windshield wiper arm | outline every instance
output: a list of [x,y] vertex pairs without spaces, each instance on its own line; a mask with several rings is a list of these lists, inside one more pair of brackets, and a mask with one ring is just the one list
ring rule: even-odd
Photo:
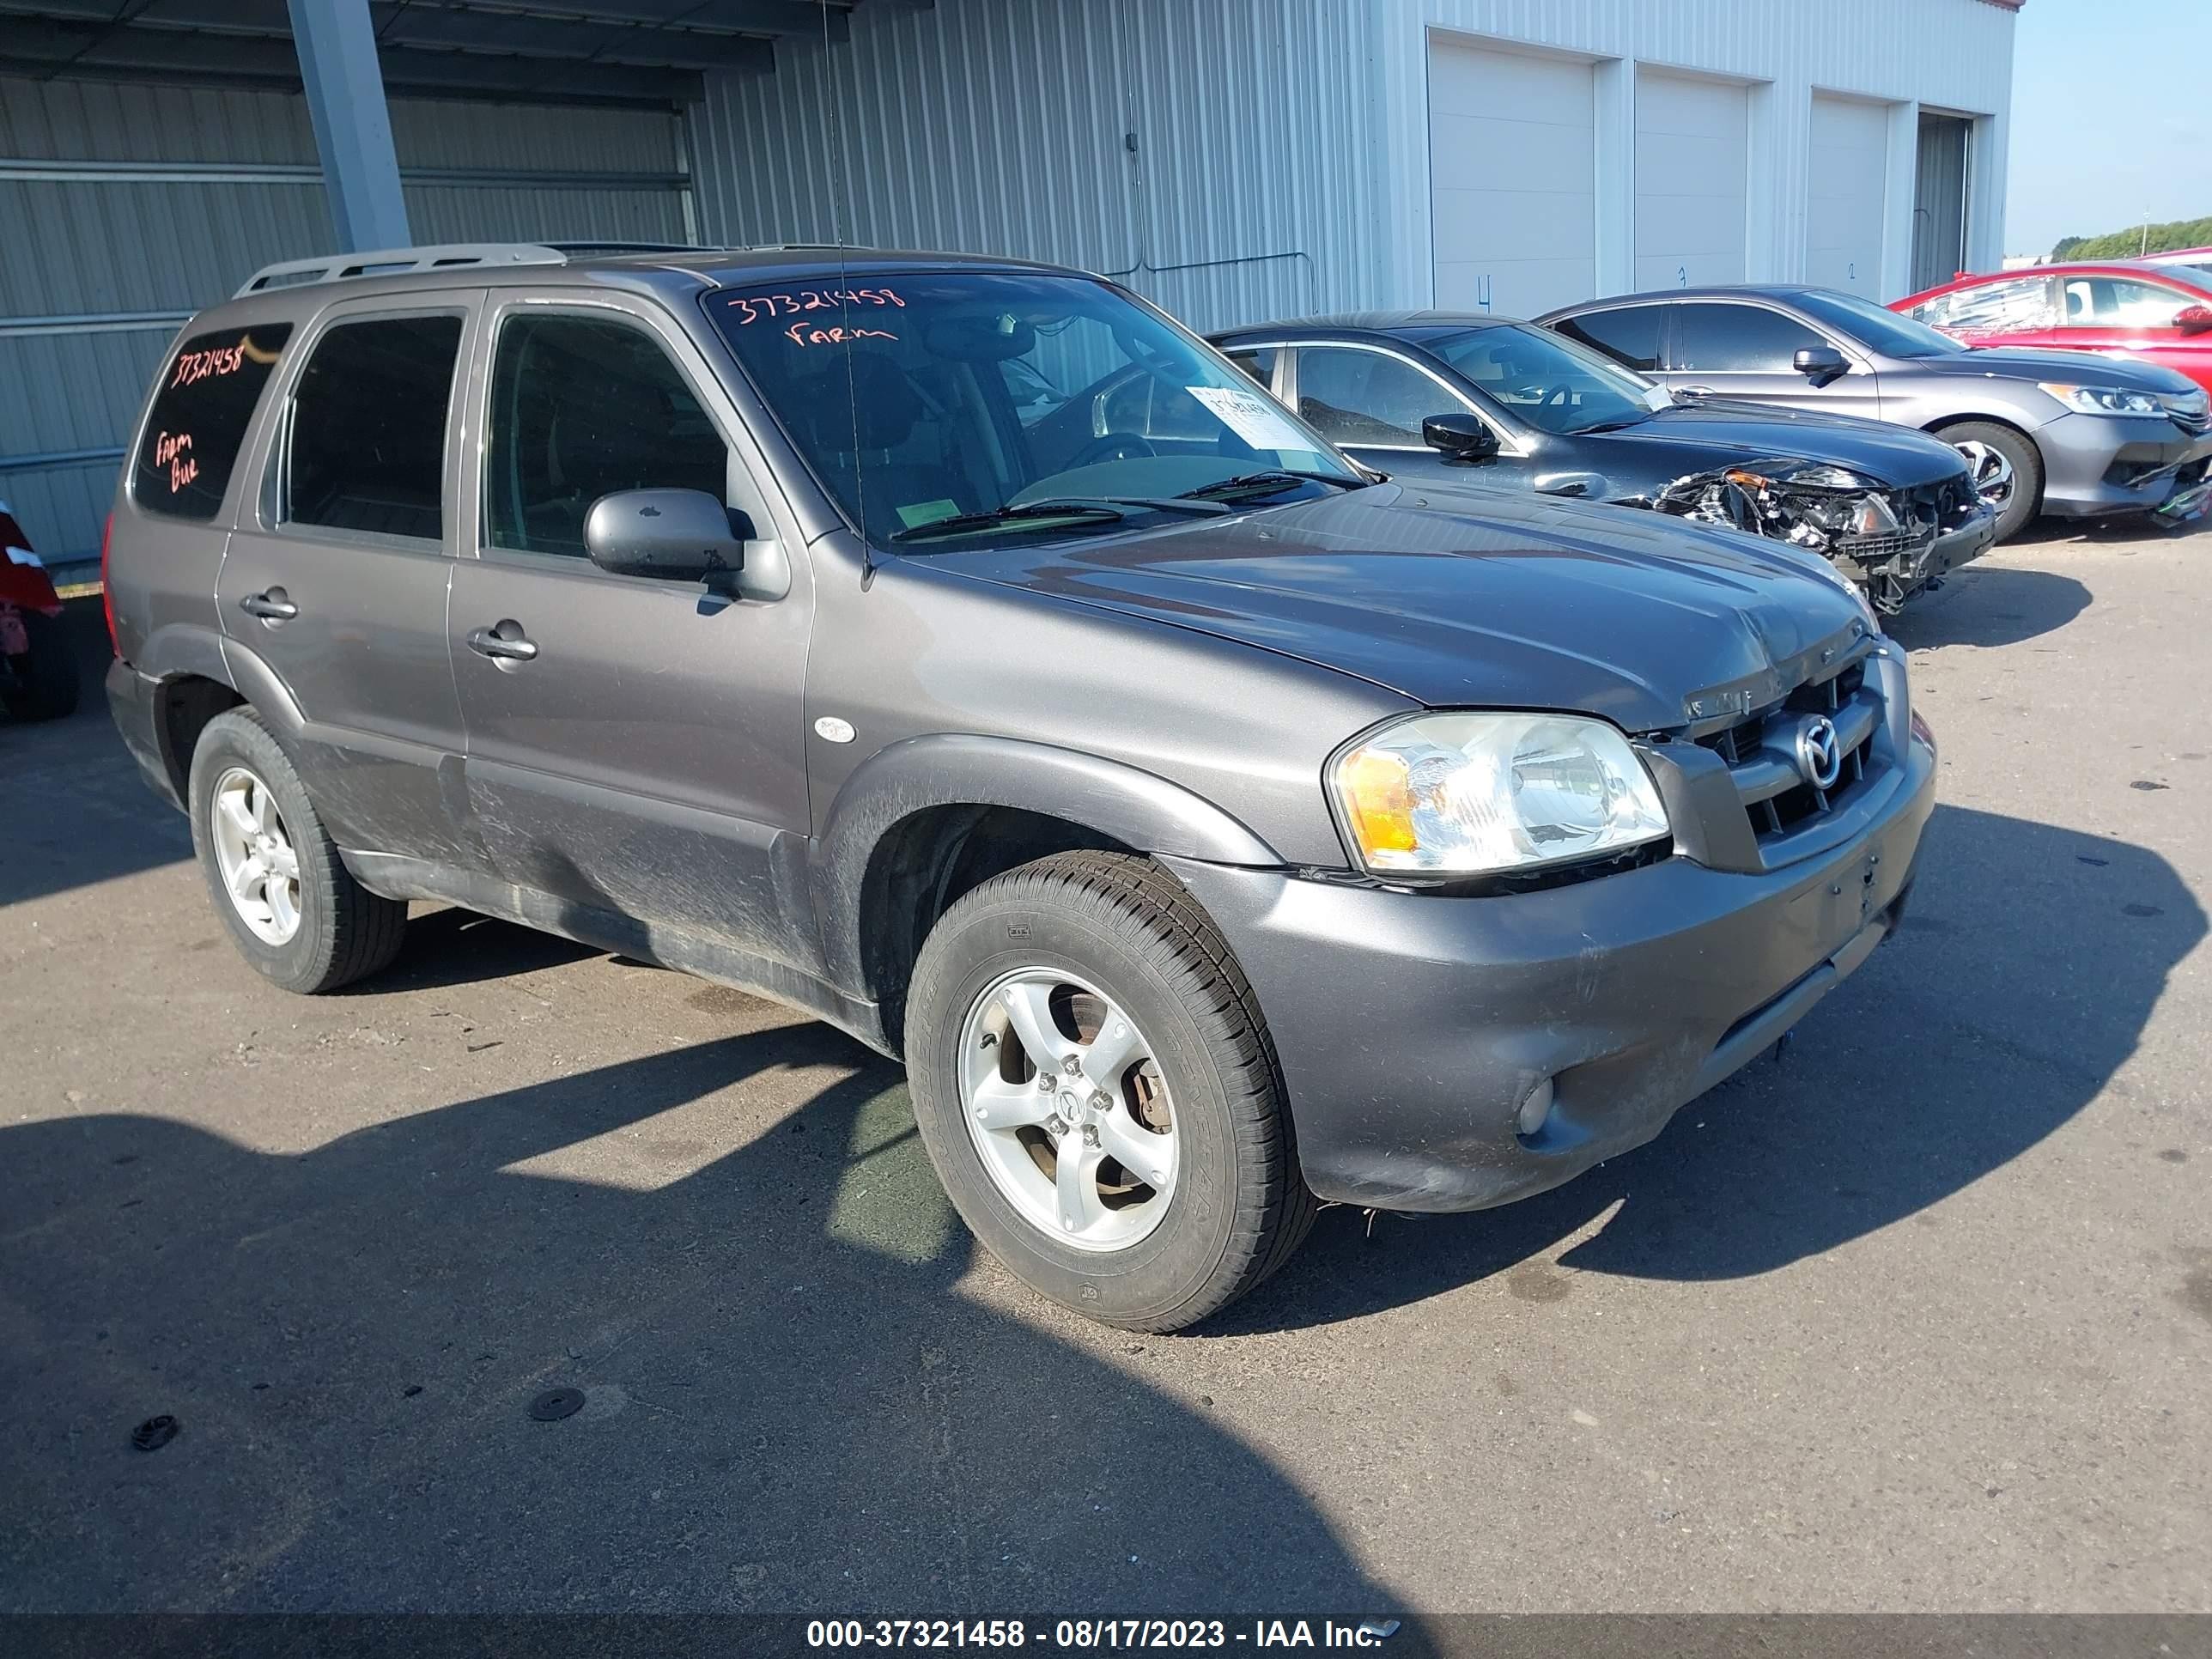
[[985,511],[957,514],[935,520],[892,533],[889,539],[899,543],[994,527],[1008,522],[1028,519],[1070,519],[1103,522],[1118,521],[1127,515],[1115,506],[1047,501],[1006,506]]
[[1225,514],[1231,509],[1214,502],[1178,498],[1070,495],[1052,497],[939,519],[893,533],[889,539],[902,543],[988,529],[1024,520],[1070,520],[1108,524],[1127,518],[1129,508],[1149,509],[1190,516],[1210,516]]
[[1647,413],[1600,421],[1581,427],[1569,429],[1572,435],[1607,432],[1622,429],[1640,424],[1650,418]]
[[1278,468],[1243,474],[1218,481],[1185,493],[1180,500],[1200,501],[1225,494],[1279,490],[1302,482],[1316,482],[1345,489],[1362,487],[1361,483],[1334,475],[1318,471]]
[[1230,510],[1219,503],[1185,495],[1164,497],[1085,495],[1052,497],[1053,501],[1073,504],[1100,504],[1144,508],[1194,516],[1211,516],[1224,514]]

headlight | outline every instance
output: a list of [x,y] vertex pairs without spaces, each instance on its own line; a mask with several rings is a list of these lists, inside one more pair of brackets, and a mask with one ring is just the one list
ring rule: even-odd
[[1802,467],[1783,474],[1780,481],[1785,483],[1823,489],[1853,490],[1880,489],[1883,487],[1876,481],[1847,469],[1829,465],[1816,464]]
[[1729,468],[1723,475],[1728,482],[1749,489],[1771,489],[1785,485],[1840,490],[1872,490],[1885,488],[1877,481],[1842,467],[1824,464],[1804,464],[1763,472],[1749,467]]
[[1462,876],[1522,870],[1626,849],[1667,836],[1669,823],[1652,780],[1619,730],[1600,720],[1543,714],[1482,713],[1419,714],[1376,732],[1335,759],[1328,779],[1352,848],[1369,872]]
[[2038,383],[2040,389],[2075,411],[2107,415],[2162,415],[2165,411],[2156,395],[2119,388],[2061,383]]

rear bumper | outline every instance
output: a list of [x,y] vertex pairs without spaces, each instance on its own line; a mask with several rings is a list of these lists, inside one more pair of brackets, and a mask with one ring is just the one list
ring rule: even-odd
[[2035,433],[2045,465],[2044,512],[2058,517],[2078,518],[2159,509],[2202,477],[2203,465],[2212,457],[2212,432],[2191,436],[2164,417],[2119,418],[2068,413]]
[[149,787],[175,809],[184,811],[184,805],[172,783],[161,742],[155,693],[158,683],[141,674],[129,664],[118,659],[110,665],[105,681],[108,705],[114,725]]
[[[1934,796],[1932,754],[1915,741],[1887,810],[1847,843],[1779,871],[1741,874],[1706,868],[1682,857],[1571,886],[1502,898],[1442,898],[1173,860],[1168,861],[1223,929],[1254,986],[1279,1049],[1306,1181],[1322,1198],[1394,1210],[1455,1211],[1494,1206],[1546,1190],[1656,1135],[1676,1110],[1767,1048],[1863,961],[1900,920]],[[1555,1102],[1540,1130],[1523,1138],[1515,1126],[1520,1104],[1548,1078]]]

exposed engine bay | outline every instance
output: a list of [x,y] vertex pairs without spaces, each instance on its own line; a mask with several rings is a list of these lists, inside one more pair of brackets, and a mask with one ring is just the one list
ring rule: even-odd
[[1895,616],[1915,593],[1938,586],[1947,572],[1979,555],[1995,537],[1995,515],[1987,489],[1978,490],[1969,471],[1923,487],[1893,489],[1845,468],[1796,459],[1774,458],[1685,475],[1644,498],[1630,502],[1696,521],[1730,527],[1820,553],[1863,590],[1877,611]]

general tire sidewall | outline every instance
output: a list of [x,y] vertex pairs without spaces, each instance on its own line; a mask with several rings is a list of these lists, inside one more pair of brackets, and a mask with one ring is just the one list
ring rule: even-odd
[[[1224,1261],[1237,1218],[1240,1185],[1228,1092],[1218,1059],[1166,969],[1150,958],[1166,945],[1139,927],[1106,928],[1059,905],[1038,905],[1012,895],[993,897],[940,925],[924,954],[909,1005],[908,1073],[917,1123],[947,1194],[972,1231],[1018,1275],[1065,1304],[1098,1319],[1136,1319],[1166,1315],[1199,1292]],[[1057,1243],[1022,1217],[1000,1190],[972,1145],[958,1091],[957,1042],[964,1016],[975,998],[1003,975],[1034,965],[1059,969],[1098,987],[1135,1018],[1164,1073],[1176,1115],[1182,1162],[1169,1212],[1152,1233],[1122,1251],[1087,1253]]]
[[[317,983],[332,952],[331,872],[326,868],[319,821],[289,757],[272,735],[248,717],[226,714],[208,724],[195,749],[189,774],[189,814],[195,851],[216,909],[240,951],[259,973],[286,989],[297,989]],[[234,764],[251,769],[272,793],[300,865],[300,927],[281,946],[267,943],[252,932],[228,896],[209,830],[216,780]]]

